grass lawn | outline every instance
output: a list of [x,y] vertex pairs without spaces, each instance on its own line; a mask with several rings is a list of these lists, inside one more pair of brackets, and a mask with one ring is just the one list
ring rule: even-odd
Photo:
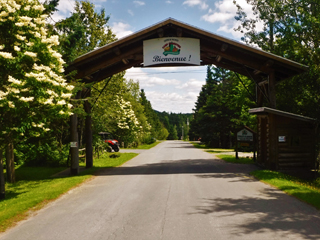
[[[12,184],[6,183],[6,198],[0,201],[0,232],[4,231],[15,224],[15,223],[28,217],[30,210],[36,210],[41,208],[51,201],[57,198],[62,194],[84,182],[92,177],[96,171],[105,168],[117,167],[136,156],[136,153],[105,153],[98,159],[94,159],[94,167],[80,172],[80,174],[76,176],[60,177],[51,177],[55,174],[65,169],[65,168],[26,167],[22,166],[16,169],[16,183]],[[79,164],[84,166],[84,163]]]
[[213,148],[207,147],[204,143],[192,142],[193,141],[189,142],[194,145],[193,146],[197,148],[205,149],[208,151],[206,152],[213,153],[219,153],[232,152],[235,150],[233,149],[227,149],[217,148]]
[[295,177],[285,174],[273,171],[267,170],[259,170],[249,173],[258,179],[275,187],[315,207],[320,210],[320,177],[316,180],[312,181],[305,181]]
[[160,143],[161,143],[161,141],[157,141],[151,144],[145,144],[139,145],[138,147],[130,148],[126,148],[129,149],[152,149],[150,148],[154,147]]
[[220,154],[219,155],[215,155],[218,157],[222,159],[227,162],[231,163],[244,164],[254,164],[253,158],[249,158],[239,157],[237,160],[234,155]]
[[[263,182],[264,182],[281,190],[288,194],[293,196],[315,207],[320,210],[320,177],[316,180],[312,181],[308,181],[297,178],[289,175],[274,171],[268,170],[257,170],[250,173],[253,176]],[[229,155],[216,155],[220,158],[227,162],[233,163],[254,164],[253,160],[250,158],[241,158],[237,159],[233,156]]]
[[[320,210],[320,178],[313,181],[308,181],[297,178],[289,175],[274,171],[266,170],[257,170],[250,173],[253,176],[261,181],[266,183],[279,189],[286,193],[295,197],[315,207]],[[220,154],[216,156],[227,162],[232,163],[250,164],[254,164],[253,158],[242,158],[236,159],[235,156],[226,154]],[[228,150],[210,149],[205,146],[205,145],[197,143],[192,143],[195,147],[205,149],[209,149],[207,152],[214,153],[222,153]]]
[[206,145],[202,143],[194,142],[191,141],[190,143],[193,144],[194,147],[204,149],[210,149],[210,148],[206,146]]

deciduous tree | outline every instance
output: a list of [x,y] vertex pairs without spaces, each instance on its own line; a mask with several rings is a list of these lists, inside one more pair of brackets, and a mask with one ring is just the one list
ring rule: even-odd
[[51,130],[47,127],[53,119],[62,118],[69,116],[71,106],[68,102],[72,94],[73,86],[66,83],[63,74],[64,70],[63,65],[65,63],[57,51],[57,46],[59,45],[58,36],[48,34],[45,20],[47,16],[42,13],[46,9],[36,0],[22,1],[24,0],[13,0],[9,1],[0,1],[0,32],[1,36],[0,43],[0,105],[1,111],[0,120],[1,144],[6,144],[7,172],[7,179],[10,183],[15,181],[13,152],[14,146],[18,141],[27,137],[37,137],[46,132]]

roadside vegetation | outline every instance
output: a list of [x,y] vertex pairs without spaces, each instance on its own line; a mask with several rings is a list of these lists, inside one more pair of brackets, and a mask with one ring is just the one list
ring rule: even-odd
[[[249,173],[255,178],[276,188],[288,194],[297,198],[302,201],[307,203],[315,207],[320,210],[320,177],[314,180],[306,180],[286,174],[280,172],[268,170],[257,170]],[[236,159],[234,155],[215,155],[225,161],[230,163],[245,164],[254,164],[253,158],[242,158]]]
[[147,149],[145,150],[150,149],[154,147],[160,143],[162,142],[160,141],[155,141],[154,143],[148,144],[144,144],[140,145],[134,149]]
[[136,156],[136,153],[103,153],[99,159],[94,159],[94,164],[93,168],[85,169],[85,163],[80,163],[81,170],[78,176],[68,176],[68,170],[64,167],[58,167],[54,168],[50,167],[33,167],[19,166],[16,170],[16,183],[6,183],[6,198],[0,202],[0,232],[4,231],[8,228],[13,226],[18,222],[28,217],[32,212],[41,208],[51,201],[56,199],[63,194],[87,180],[93,177],[97,172],[99,170],[116,167],[121,165]]
[[254,164],[254,162],[253,158],[249,157],[240,157],[237,159],[236,159],[234,154],[230,155],[222,154],[218,154],[220,155],[215,155],[218,157],[222,159],[227,162],[231,163],[242,164]]
[[[99,82],[86,83],[80,79],[74,79],[75,72],[66,74],[65,70],[71,62],[80,56],[117,40],[109,25],[110,16],[106,16],[106,11],[102,9],[97,12],[94,4],[88,1],[76,1],[71,16],[56,22],[51,21],[51,16],[56,10],[60,0],[49,0],[41,4],[38,0],[23,1],[13,0],[8,2],[3,0],[0,4],[0,9],[2,13],[0,24],[0,32],[7,37],[0,44],[0,119],[0,200],[6,196],[5,182],[12,183],[19,180],[15,173],[18,166],[29,167],[58,167],[67,165],[70,146],[70,115],[77,114],[78,144],[80,150],[86,147],[85,124],[88,115],[84,109],[90,102],[93,137],[93,148],[100,153],[103,145],[99,132],[109,132],[123,147],[134,146],[143,149],[152,148],[155,140],[176,139],[181,139],[183,130],[186,139],[188,131],[187,121],[192,115],[161,112],[154,111],[143,89],[140,89],[139,83],[125,78],[125,71],[121,72]],[[86,96],[86,101],[73,101],[79,93]]]
[[251,175],[255,177],[261,181],[271,185],[283,191],[288,194],[293,196],[315,207],[320,210],[320,178],[313,180],[308,181],[286,174],[274,171],[266,170],[257,170],[250,173]]
[[[274,187],[311,205],[315,207],[320,210],[320,176],[316,179],[312,180],[306,180],[293,176],[279,172],[275,171],[267,170],[257,170],[249,173],[257,179]],[[219,158],[229,163],[242,164],[254,164],[253,158],[241,157],[238,159],[235,158],[235,154],[220,154],[223,153],[230,152],[234,153],[234,149],[230,149],[208,148],[205,144],[192,142],[193,145],[198,148],[204,149],[204,151],[215,154]]]

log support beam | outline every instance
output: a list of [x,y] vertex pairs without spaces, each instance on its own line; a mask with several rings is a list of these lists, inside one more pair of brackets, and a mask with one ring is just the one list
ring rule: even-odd
[[91,95],[91,89],[89,88],[87,89],[86,90],[86,97],[87,99],[84,102],[84,107],[86,114],[85,123],[85,127],[86,147],[86,168],[90,168],[93,167],[93,148],[92,143],[93,145],[92,136],[92,123],[91,110],[92,108],[90,103],[88,100],[88,96],[89,98]]
[[73,114],[70,118],[70,124],[71,132],[70,137],[71,141],[70,146],[71,159],[70,174],[73,175],[78,175],[79,171],[79,144],[78,139],[77,124],[78,126],[77,114]]
[[[79,173],[79,141],[77,128],[78,124],[78,119],[77,114],[74,113],[74,114],[70,116],[70,151],[71,157],[70,174],[73,175],[78,175]],[[77,93],[75,99],[80,99],[81,97],[81,91],[77,91],[79,92]]]
[[268,91],[269,95],[268,93],[270,107],[276,109],[276,84],[275,73],[276,72],[272,71],[269,74],[269,78]]

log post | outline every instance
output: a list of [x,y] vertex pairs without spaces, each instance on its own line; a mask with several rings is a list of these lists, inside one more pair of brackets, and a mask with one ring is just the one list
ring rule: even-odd
[[270,107],[276,109],[276,89],[275,72],[273,71],[272,70],[269,74],[269,82],[268,86],[269,90],[269,101]]
[[273,114],[269,114],[269,140],[268,138],[269,151],[268,168],[272,170],[277,170],[278,168],[278,163],[277,165],[278,159],[278,144],[277,146],[278,141],[276,133],[276,124],[275,115]]
[[[91,105],[87,98],[84,103],[84,108],[86,113],[85,126],[86,145],[86,168],[90,168],[93,167],[93,149],[92,142],[93,144],[92,137],[92,126],[91,109]],[[89,88],[88,87],[86,97],[90,97],[91,93],[91,89]]]
[[73,114],[70,118],[70,126],[71,130],[70,137],[71,142],[70,144],[71,162],[70,171],[71,175],[78,175],[79,171],[79,145],[78,141],[77,122],[77,114]]

